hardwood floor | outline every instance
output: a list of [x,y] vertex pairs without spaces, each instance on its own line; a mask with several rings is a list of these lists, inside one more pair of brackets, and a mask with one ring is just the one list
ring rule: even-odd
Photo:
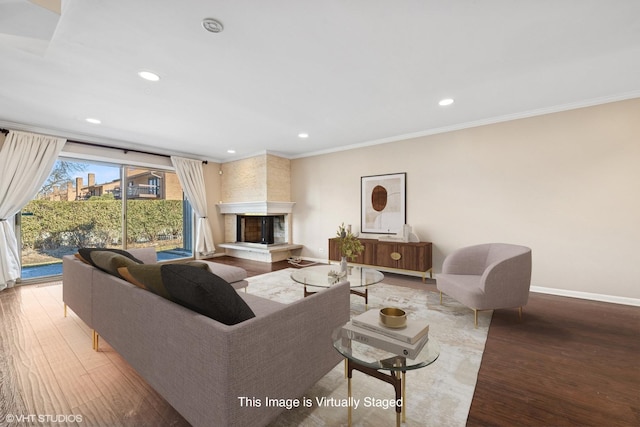
[[522,323],[515,322],[515,312],[507,310],[494,311],[467,425],[472,426],[505,425],[556,426],[640,426],[640,308],[606,303],[532,293]]
[[38,285],[25,285],[0,292],[0,426],[188,426],[187,422],[159,395],[105,342],[101,341],[101,352],[91,350],[91,330],[69,309],[67,318],[63,318],[62,286]]
[[[640,426],[640,308],[532,293],[522,322],[517,322],[517,310],[498,310],[494,312],[467,425],[474,426]],[[102,340],[100,353],[91,349],[91,331],[71,310],[67,318],[62,317],[61,286],[29,285],[0,292],[0,426],[54,425],[59,426],[188,426],[187,422],[134,372],[124,360]],[[214,261],[244,267],[251,276],[291,267],[286,261],[272,264],[221,257]],[[434,280],[424,285],[419,278],[386,273],[385,283],[435,290]],[[7,423],[6,415],[23,416],[22,422]]]

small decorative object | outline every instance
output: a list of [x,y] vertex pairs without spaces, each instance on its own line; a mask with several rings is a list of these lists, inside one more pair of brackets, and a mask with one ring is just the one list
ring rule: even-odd
[[352,234],[350,226],[346,227],[343,222],[338,228],[336,236],[337,236],[337,248],[341,255],[341,272],[347,272],[347,258],[350,258],[352,262],[364,249],[363,245],[356,236]]
[[406,312],[402,309],[391,307],[387,307],[380,310],[380,321],[382,325],[391,328],[402,328],[406,326],[407,320]]
[[331,284],[335,284],[341,281],[341,279],[345,278],[347,276],[346,271],[342,271],[338,272],[333,270],[330,270],[328,274],[329,278],[329,283]]

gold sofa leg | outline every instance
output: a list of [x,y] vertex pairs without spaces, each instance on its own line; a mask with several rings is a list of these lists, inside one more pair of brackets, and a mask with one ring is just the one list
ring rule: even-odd
[[523,308],[521,305],[518,309],[519,321],[521,322],[522,320],[523,312]]
[[65,302],[64,307],[64,316],[66,319],[67,315],[67,306]]
[[95,352],[99,351],[99,335],[96,331],[92,329],[92,341],[93,339],[92,347]]

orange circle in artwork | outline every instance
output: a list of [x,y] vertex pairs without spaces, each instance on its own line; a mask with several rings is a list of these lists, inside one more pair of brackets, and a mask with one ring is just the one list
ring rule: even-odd
[[373,188],[373,190],[371,194],[371,198],[372,206],[375,211],[381,212],[386,207],[387,203],[387,190],[382,186],[378,185]]

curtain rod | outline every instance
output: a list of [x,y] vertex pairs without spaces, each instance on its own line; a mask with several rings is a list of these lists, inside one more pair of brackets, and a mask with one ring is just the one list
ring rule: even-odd
[[[67,142],[78,144],[85,145],[102,148],[121,150],[125,153],[132,152],[143,154],[158,156],[170,158],[171,156],[163,154],[154,153],[135,149],[129,149],[118,147],[102,145],[100,144],[81,141],[67,140]],[[9,132],[9,130],[0,127],[0,133],[7,135]],[[208,164],[207,159],[201,162],[204,164]]]

